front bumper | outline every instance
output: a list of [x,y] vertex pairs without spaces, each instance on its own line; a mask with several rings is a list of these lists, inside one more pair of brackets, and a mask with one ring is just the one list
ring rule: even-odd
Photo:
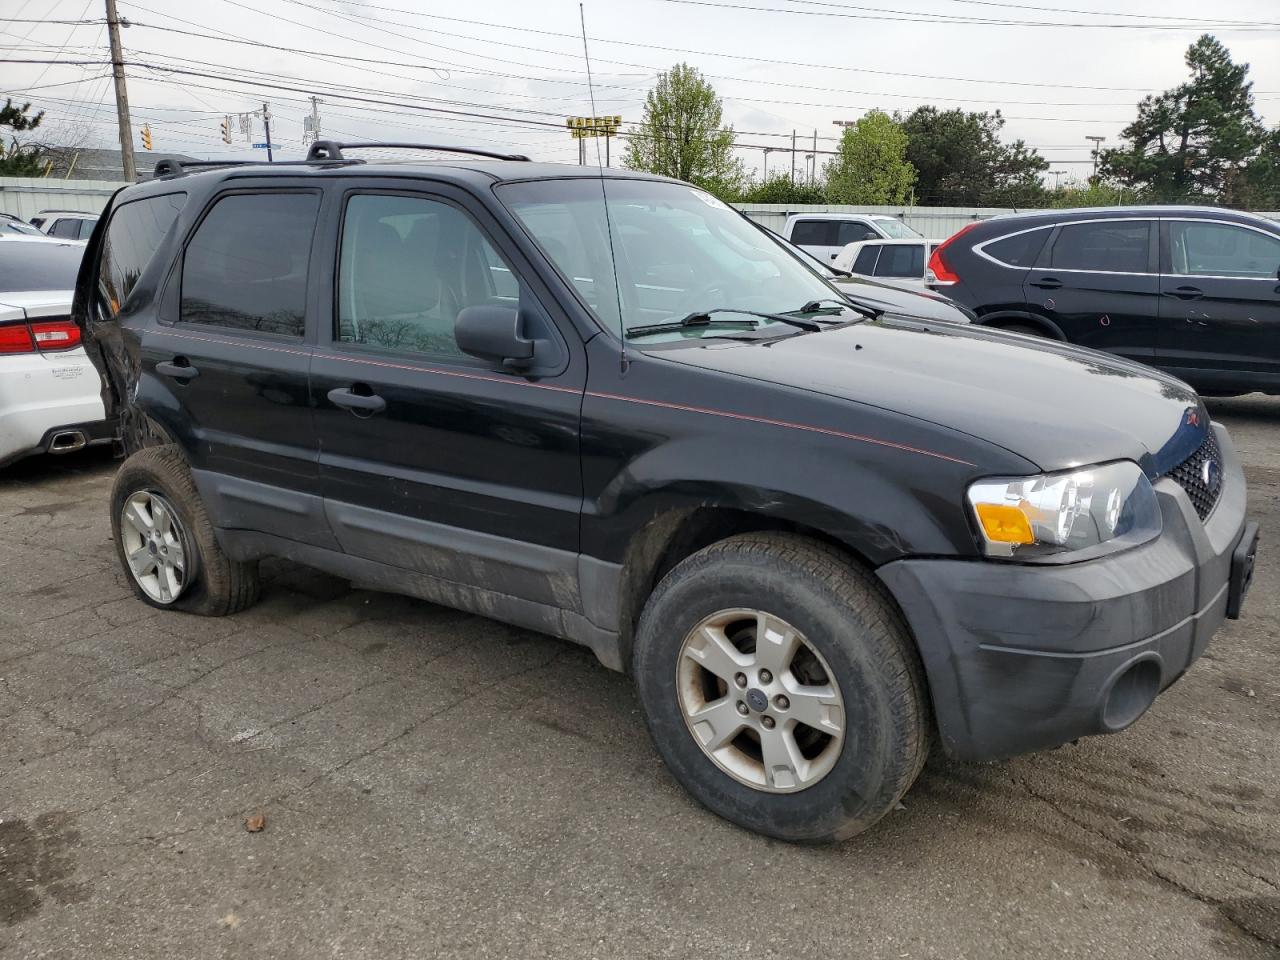
[[942,743],[949,754],[967,760],[992,759],[1056,746],[1086,735],[1115,732],[1129,725],[1205,651],[1210,639],[1228,615],[1229,599],[1238,600],[1253,562],[1249,554],[1257,526],[1245,523],[1246,493],[1243,471],[1224,428],[1214,423],[1224,464],[1223,490],[1213,511],[1202,524],[1184,490],[1167,477],[1154,483],[1163,516],[1162,535],[1148,544],[1096,560],[1058,566],[955,560],[904,560],[885,565],[877,572],[897,600],[914,633],[925,666]]

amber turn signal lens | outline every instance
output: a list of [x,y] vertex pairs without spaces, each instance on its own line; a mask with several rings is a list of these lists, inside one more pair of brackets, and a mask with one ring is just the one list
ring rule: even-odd
[[975,507],[979,520],[988,539],[995,542],[1015,544],[1033,544],[1035,540],[1030,521],[1019,507],[1005,504],[978,503]]

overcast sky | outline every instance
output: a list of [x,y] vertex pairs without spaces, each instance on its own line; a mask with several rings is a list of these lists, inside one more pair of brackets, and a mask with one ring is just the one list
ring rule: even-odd
[[[789,149],[794,128],[804,144],[830,150],[839,131],[832,121],[856,119],[869,109],[908,110],[922,103],[1004,112],[1007,136],[1036,146],[1065,179],[1088,174],[1089,134],[1114,143],[1144,92],[1158,92],[1185,79],[1184,50],[1203,32],[1212,32],[1251,68],[1259,110],[1270,124],[1280,123],[1280,4],[1275,0],[1132,0],[1108,5],[1126,14],[1103,13],[1105,0],[811,0],[586,0],[585,11],[598,113],[640,120],[644,94],[659,71],[682,59],[704,71],[724,100],[726,121],[740,131],[743,160],[758,169],[765,145]],[[319,95],[322,134],[330,138],[432,141],[518,149],[539,159],[577,161],[577,147],[562,127],[565,115],[590,114],[577,0],[490,0],[486,4],[411,0],[118,0],[121,15],[136,24],[123,31],[134,132],[149,122],[156,150],[215,157],[264,157],[239,136],[231,148],[220,142],[220,118],[271,105],[277,159],[300,156],[308,95]],[[81,131],[91,146],[117,146],[109,67],[67,63],[107,58],[103,0],[0,0],[5,57],[59,60],[56,65],[3,64],[3,90],[46,109],[55,131]],[[790,155],[770,154],[770,170],[787,169]],[[91,24],[14,22],[32,20],[98,20]],[[1007,25],[994,20],[1091,26]],[[409,104],[458,111],[454,115],[412,108]],[[251,139],[262,140],[259,120]]]

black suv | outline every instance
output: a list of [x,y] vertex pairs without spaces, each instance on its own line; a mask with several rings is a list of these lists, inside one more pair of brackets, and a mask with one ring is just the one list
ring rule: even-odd
[[109,508],[120,561],[144,603],[213,616],[238,612],[257,598],[257,561],[269,554],[588,645],[607,667],[632,673],[656,746],[681,782],[710,809],[752,829],[795,841],[845,837],[876,822],[913,783],[935,738],[958,758],[996,758],[1127,727],[1201,654],[1224,618],[1236,616],[1251,574],[1257,525],[1246,522],[1245,480],[1228,437],[1188,387],[1151,369],[1073,347],[869,310],[844,297],[798,255],[710,195],[686,184],[634,173],[471,157],[445,164],[361,164],[321,141],[308,163],[163,169],[155,180],[119,191],[92,237],[74,300],[129,453],[115,480]]
[[1230,210],[1194,207],[1113,208],[1047,211],[998,217],[967,226],[936,249],[930,261],[930,285],[973,310],[982,324],[1061,340],[1115,353],[1171,372],[1208,395],[1233,395],[1257,391],[1280,394],[1280,223]]

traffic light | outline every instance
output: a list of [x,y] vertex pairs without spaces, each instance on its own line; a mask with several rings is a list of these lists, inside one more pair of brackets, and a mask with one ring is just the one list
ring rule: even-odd
[[143,147],[147,150],[151,150],[153,149],[151,132],[148,124],[144,124],[141,131],[141,139]]
[[227,144],[232,144],[231,128],[232,118],[228,115],[221,123],[221,134],[223,142]]

